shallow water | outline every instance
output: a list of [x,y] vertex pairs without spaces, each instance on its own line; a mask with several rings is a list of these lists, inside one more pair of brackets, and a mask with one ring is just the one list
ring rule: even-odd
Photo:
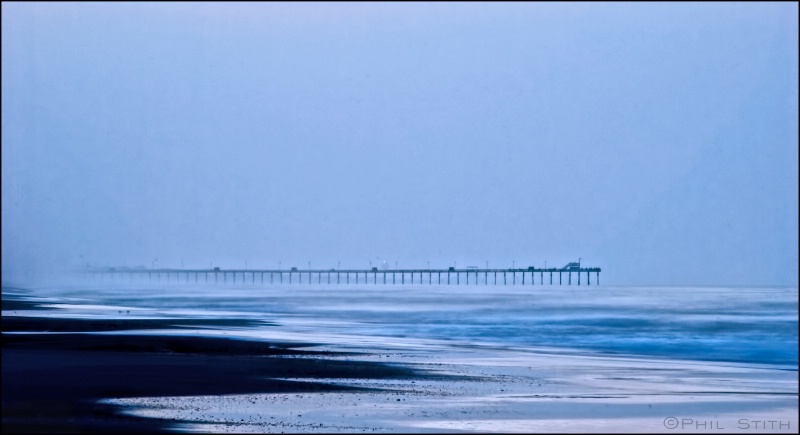
[[31,290],[31,296],[47,298],[59,308],[55,315],[77,317],[169,317],[248,318],[278,323],[255,330],[228,330],[224,333],[255,337],[295,337],[303,341],[354,343],[395,343],[429,341],[455,345],[480,345],[548,348],[681,359],[709,360],[798,366],[798,288],[702,287],[636,287],[509,285],[359,285],[295,284],[291,285],[231,284],[166,284],[107,281],[81,284],[41,286]]

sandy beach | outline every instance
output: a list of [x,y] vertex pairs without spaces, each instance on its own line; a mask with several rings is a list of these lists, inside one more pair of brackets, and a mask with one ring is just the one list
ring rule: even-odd
[[[3,335],[2,373],[3,379],[3,432],[161,432],[174,428],[174,420],[143,418],[123,413],[121,405],[100,403],[101,399],[128,397],[156,397],[285,393],[350,392],[361,388],[307,380],[317,378],[360,379],[428,379],[432,377],[404,368],[384,363],[333,358],[348,354],[309,350],[312,344],[263,342],[198,336],[116,335],[98,335],[89,333],[176,327],[174,321],[85,320],[11,315],[13,311],[37,309],[36,304],[17,300],[6,300],[4,295],[3,308],[13,308],[2,317]],[[190,321],[180,319],[181,326],[242,326],[238,321]],[[292,381],[284,378],[302,378],[306,381]],[[299,355],[306,358],[285,358]]]
[[[136,318],[119,309],[116,317],[67,317],[49,304],[3,292],[3,432],[317,432],[321,433],[408,432],[699,432],[797,432],[798,370],[779,365],[655,358],[544,347],[475,345],[420,339],[379,337],[346,343],[333,336],[291,333],[268,321],[237,317]],[[248,339],[252,329],[262,332]]]

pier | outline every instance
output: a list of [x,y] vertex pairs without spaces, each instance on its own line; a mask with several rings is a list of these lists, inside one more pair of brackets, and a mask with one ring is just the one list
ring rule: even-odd
[[[573,285],[573,274],[577,286],[581,284],[581,275],[585,275],[585,285],[592,285],[592,274],[595,274],[595,285],[599,285],[601,267],[578,267],[576,263],[572,263],[562,268],[538,268],[534,267],[502,269],[495,268],[435,269],[379,269],[375,267],[368,269],[224,269],[217,268],[207,269],[181,269],[165,268],[155,269],[112,267],[90,269],[83,272],[99,280],[160,282],[165,283],[207,283],[296,284],[347,285],[358,284],[404,285],[415,284],[461,285],[545,285]],[[558,283],[554,284],[554,275],[557,275]]]

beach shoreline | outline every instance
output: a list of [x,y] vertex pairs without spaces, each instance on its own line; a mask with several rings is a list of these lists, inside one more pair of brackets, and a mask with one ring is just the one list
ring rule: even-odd
[[[315,343],[251,341],[191,334],[179,335],[147,334],[147,329],[179,329],[187,327],[242,327],[245,322],[234,319],[74,319],[31,315],[30,311],[46,312],[38,304],[4,295],[2,372],[3,382],[3,432],[106,432],[161,432],[172,430],[172,421],[125,415],[119,405],[100,403],[102,399],[126,397],[155,397],[275,393],[350,391],[358,388],[318,382],[294,382],[282,378],[328,378],[401,379],[426,377],[411,370],[382,363],[323,358],[334,356],[346,356],[352,353],[314,350]],[[140,331],[132,334],[104,334],[104,332]],[[12,315],[18,310],[28,311],[25,316]],[[288,359],[297,356],[310,357]]]
[[[797,370],[785,366],[667,359],[562,349],[477,345],[461,343],[378,338],[362,345],[330,342],[325,336],[306,335],[306,343],[280,333],[269,321],[234,318],[139,318],[120,315],[113,318],[73,318],[61,316],[47,304],[3,294],[3,432],[340,432],[662,432],[797,432]],[[242,339],[242,333],[256,326],[262,328],[258,339]]]

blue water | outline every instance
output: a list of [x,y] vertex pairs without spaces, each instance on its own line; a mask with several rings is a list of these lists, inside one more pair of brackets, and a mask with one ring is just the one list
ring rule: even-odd
[[[797,367],[798,361],[798,288],[698,287],[509,286],[479,285],[319,285],[205,284],[95,283],[90,285],[44,286],[33,290],[33,294],[76,305],[62,311],[67,315],[88,316],[117,315],[126,308],[132,308],[131,316],[188,316],[249,318],[278,323],[268,328],[306,333],[312,342],[314,334],[445,340],[454,344],[483,344],[505,346],[551,347],[564,349],[685,359],[777,364]],[[106,310],[95,307],[80,309],[89,304],[114,307]]]

